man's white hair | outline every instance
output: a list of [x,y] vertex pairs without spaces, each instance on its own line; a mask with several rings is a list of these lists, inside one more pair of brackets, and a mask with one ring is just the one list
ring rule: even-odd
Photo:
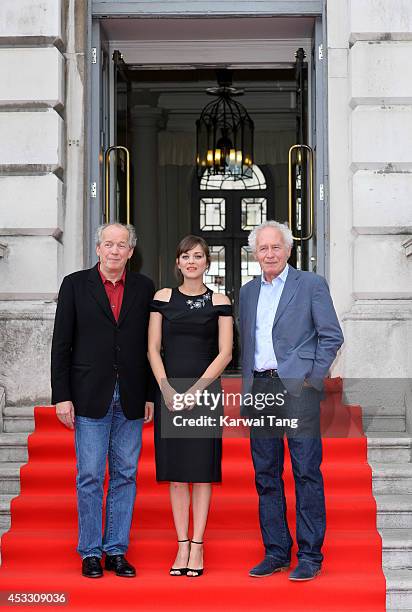
[[101,244],[103,237],[103,231],[109,227],[114,226],[122,228],[128,231],[129,238],[128,239],[128,243],[130,248],[135,248],[137,241],[136,231],[134,226],[130,224],[124,224],[116,222],[112,223],[106,223],[101,225],[97,227],[95,234],[95,243],[97,247]]
[[290,248],[293,246],[293,240],[292,233],[288,226],[273,220],[268,220],[253,229],[250,233],[248,238],[248,242],[252,252],[256,252],[256,248],[257,238],[258,232],[268,227],[270,227],[279,231],[282,233],[285,244]]

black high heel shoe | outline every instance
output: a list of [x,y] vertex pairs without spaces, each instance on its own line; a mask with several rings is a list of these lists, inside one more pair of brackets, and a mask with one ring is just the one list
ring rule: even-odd
[[[203,568],[199,569],[193,569],[188,567],[186,570],[186,576],[192,578],[196,577],[200,577],[203,574],[204,570]],[[203,545],[203,540],[202,542],[198,542],[193,540],[191,540],[191,543],[193,544]],[[189,574],[187,572],[191,572],[193,573]]]
[[[183,576],[187,574],[187,567],[181,568],[177,568],[171,567],[169,574],[172,576]],[[184,540],[178,540],[178,543],[189,542],[190,542],[189,538]],[[189,548],[189,555],[190,553],[190,546]]]

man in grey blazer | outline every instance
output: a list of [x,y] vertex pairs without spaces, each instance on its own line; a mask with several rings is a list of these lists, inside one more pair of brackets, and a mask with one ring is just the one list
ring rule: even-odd
[[[265,558],[248,573],[252,577],[264,577],[290,566],[292,541],[286,518],[286,502],[282,477],[284,456],[284,435],[288,440],[296,491],[296,532],[298,548],[298,565],[288,577],[292,580],[310,580],[320,572],[323,556],[321,552],[326,527],[323,479],[320,469],[322,458],[322,446],[320,434],[320,401],[322,396],[323,382],[344,340],[326,281],[315,273],[299,271],[287,264],[293,243],[291,232],[287,226],[273,221],[267,221],[253,230],[249,237],[249,244],[262,270],[262,274],[242,287],[240,294],[240,328],[242,351],[243,389],[242,415],[264,416],[270,426],[251,428],[251,450],[259,499],[259,519],[265,551]],[[248,408],[245,398],[251,395],[261,400]],[[281,424],[294,422],[291,417],[296,418],[296,429]]]

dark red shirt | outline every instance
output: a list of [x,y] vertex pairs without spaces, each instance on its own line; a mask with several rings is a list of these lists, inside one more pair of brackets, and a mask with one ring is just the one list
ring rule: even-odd
[[98,267],[100,276],[104,285],[107,296],[114,316],[117,322],[119,317],[124,293],[124,289],[126,273],[125,269],[120,279],[114,283],[111,281],[105,278],[100,269],[100,263]]

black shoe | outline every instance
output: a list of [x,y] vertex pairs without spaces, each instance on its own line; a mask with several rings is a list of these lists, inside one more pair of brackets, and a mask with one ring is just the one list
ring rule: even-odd
[[[204,569],[202,568],[197,568],[195,569],[187,567],[187,569],[186,576],[190,578],[199,577],[203,575]],[[199,542],[197,541],[191,540],[191,544],[195,544],[202,545],[203,547],[203,542]],[[191,572],[190,574],[187,572]]]
[[92,557],[87,557],[82,560],[82,575],[89,578],[99,578],[103,576],[103,570],[101,565],[100,558],[95,556],[90,556]]
[[[183,576],[187,574],[187,567],[180,568],[176,568],[172,566],[170,570],[169,569],[169,574],[172,576]],[[179,543],[188,542],[190,542],[189,538],[184,540],[178,540]],[[190,552],[190,548],[189,546],[189,550]]]
[[136,571],[134,567],[128,563],[124,556],[125,555],[106,555],[105,562],[105,569],[111,571],[115,571],[116,575],[122,577],[136,577]]

